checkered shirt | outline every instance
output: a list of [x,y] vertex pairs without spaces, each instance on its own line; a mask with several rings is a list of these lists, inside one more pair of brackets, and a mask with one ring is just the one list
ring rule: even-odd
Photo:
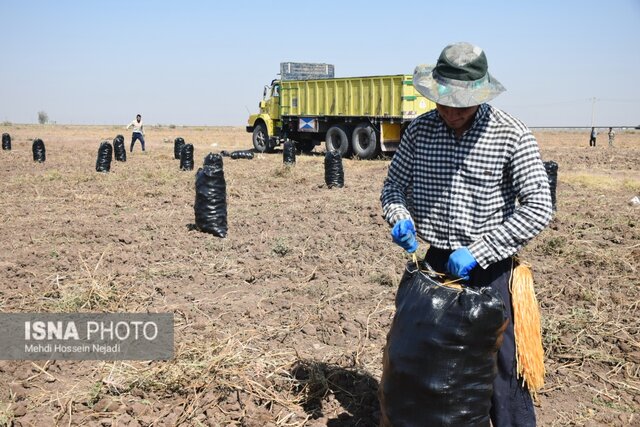
[[410,218],[414,221],[418,235],[434,247],[453,250],[466,246],[482,268],[513,255],[547,225],[553,213],[548,178],[541,159],[537,142],[531,132],[523,123],[506,113],[487,104],[481,104],[470,127],[459,139],[444,123],[436,110],[423,114],[412,122],[404,134],[399,148],[392,160],[381,194],[381,200],[384,218],[393,226],[400,219]]

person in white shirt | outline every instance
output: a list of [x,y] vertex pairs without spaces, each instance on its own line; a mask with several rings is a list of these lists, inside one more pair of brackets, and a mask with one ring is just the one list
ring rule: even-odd
[[126,129],[133,128],[132,138],[130,148],[130,152],[132,152],[136,140],[140,140],[141,147],[143,152],[145,151],[144,131],[144,127],[141,119],[141,115],[139,113],[135,119],[128,125],[127,125]]
[[609,127],[608,137],[609,139],[609,147],[613,147],[614,143],[615,135],[615,133],[612,127]]

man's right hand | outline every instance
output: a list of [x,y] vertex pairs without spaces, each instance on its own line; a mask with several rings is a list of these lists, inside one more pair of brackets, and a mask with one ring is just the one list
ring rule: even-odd
[[407,251],[408,253],[412,253],[416,251],[418,247],[418,243],[416,239],[416,232],[415,227],[411,219],[403,219],[398,221],[397,221],[391,231],[391,235],[394,242]]

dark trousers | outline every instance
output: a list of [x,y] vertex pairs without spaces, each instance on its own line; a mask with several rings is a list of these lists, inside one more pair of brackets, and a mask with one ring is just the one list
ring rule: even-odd
[[[509,289],[509,283],[513,261],[509,258],[488,266],[487,270],[477,267],[471,271],[469,283],[476,287],[484,287],[488,286],[498,290],[504,302],[510,321],[503,335],[503,342],[498,352],[497,359],[498,372],[493,384],[492,406],[490,414],[493,427],[531,427],[536,425],[535,413],[532,399],[528,390],[517,378],[515,351],[515,343],[511,297]],[[443,250],[431,247],[427,253],[425,259],[436,271],[445,272],[451,250]]]
[[589,145],[595,147],[596,145],[596,138],[594,137],[590,137]]
[[133,132],[132,135],[132,139],[130,147],[130,152],[132,152],[134,147],[136,140],[140,140],[141,148],[142,146],[142,151],[145,151],[145,143],[144,138],[142,134],[137,132]]

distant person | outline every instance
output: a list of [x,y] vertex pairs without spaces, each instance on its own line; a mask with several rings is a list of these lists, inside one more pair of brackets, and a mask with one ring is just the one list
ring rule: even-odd
[[136,140],[140,140],[141,147],[143,152],[145,151],[144,131],[144,127],[141,119],[141,115],[139,113],[135,119],[128,125],[127,125],[126,129],[133,128],[132,138],[130,148],[130,152],[132,152],[135,144]]
[[609,130],[608,135],[608,139],[609,147],[611,147],[611,149],[614,145],[615,133],[612,127],[610,127]]
[[589,145],[591,147],[596,147],[596,139],[597,133],[595,129],[595,127],[592,127],[590,136]]

